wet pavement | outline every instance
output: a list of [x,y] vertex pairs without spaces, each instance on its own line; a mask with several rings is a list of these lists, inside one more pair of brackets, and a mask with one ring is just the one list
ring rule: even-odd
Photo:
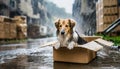
[[57,62],[53,62],[53,50],[51,46],[43,47],[41,49],[41,45],[48,42],[56,40],[56,38],[44,38],[42,39],[27,39],[29,40],[24,43],[16,44],[14,44],[0,45],[0,69],[120,69],[120,51],[116,50],[110,50],[109,48],[105,48],[97,53],[97,58],[90,62],[91,63],[85,64],[79,64],[71,63]]

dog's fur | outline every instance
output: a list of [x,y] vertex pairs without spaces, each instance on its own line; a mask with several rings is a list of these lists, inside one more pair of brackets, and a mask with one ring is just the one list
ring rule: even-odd
[[55,47],[57,49],[61,46],[67,46],[68,49],[72,49],[74,47],[75,43],[81,44],[86,43],[86,41],[79,37],[78,33],[73,30],[73,29],[76,24],[76,22],[72,19],[58,19],[55,23],[55,25],[57,29],[56,35],[57,33],[58,42]]

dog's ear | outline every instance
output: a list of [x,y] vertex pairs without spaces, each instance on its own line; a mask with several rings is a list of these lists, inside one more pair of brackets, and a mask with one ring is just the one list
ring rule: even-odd
[[68,19],[69,21],[70,27],[73,28],[76,24],[76,22],[72,19]]
[[55,27],[58,28],[59,26],[60,19],[57,19],[55,22]]

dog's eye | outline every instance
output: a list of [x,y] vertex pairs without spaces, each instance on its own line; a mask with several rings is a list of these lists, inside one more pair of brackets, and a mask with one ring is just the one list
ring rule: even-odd
[[64,26],[67,27],[68,27],[68,25]]
[[62,27],[62,25],[58,26],[61,27]]

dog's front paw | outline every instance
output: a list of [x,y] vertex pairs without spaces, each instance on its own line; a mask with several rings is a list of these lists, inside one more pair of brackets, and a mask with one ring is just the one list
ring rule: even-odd
[[60,48],[60,44],[61,43],[57,42],[54,47],[55,49],[59,49]]
[[67,48],[71,50],[72,49],[74,48],[75,43],[73,42],[71,42],[69,43]]

